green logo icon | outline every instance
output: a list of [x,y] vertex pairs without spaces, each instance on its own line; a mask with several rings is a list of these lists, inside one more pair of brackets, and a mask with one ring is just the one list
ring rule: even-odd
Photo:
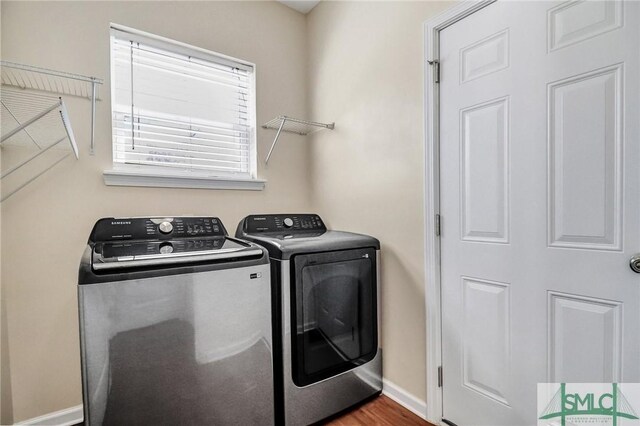
[[574,416],[580,416],[583,418],[594,416],[599,416],[610,417],[612,421],[612,426],[618,426],[618,419],[623,418],[637,420],[638,416],[620,389],[617,383],[611,383],[611,391],[591,392],[567,392],[566,383],[561,383],[560,387],[539,417],[540,421],[555,418],[560,418],[562,426],[566,425],[567,417]]

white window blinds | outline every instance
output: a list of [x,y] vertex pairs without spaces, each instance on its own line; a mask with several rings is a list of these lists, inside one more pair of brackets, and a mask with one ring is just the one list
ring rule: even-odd
[[254,66],[193,47],[159,38],[152,38],[111,28],[113,159],[115,167],[151,168],[165,174],[187,174],[201,176],[246,178],[256,178]]

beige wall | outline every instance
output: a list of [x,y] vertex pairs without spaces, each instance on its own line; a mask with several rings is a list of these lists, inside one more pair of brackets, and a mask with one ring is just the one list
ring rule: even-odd
[[11,384],[9,377],[10,367],[8,356],[8,346],[6,336],[6,321],[4,303],[4,299],[0,299],[0,314],[2,317],[0,320],[0,375],[0,424],[10,424],[12,417]]
[[8,354],[7,325],[5,303],[4,297],[2,294],[2,290],[0,287],[0,425],[11,423],[12,413],[12,408],[10,372],[10,362]]
[[[0,261],[0,425],[10,423],[12,418],[12,410],[10,372],[10,364],[8,356],[8,349],[7,328],[6,313],[4,295],[2,288],[2,262]],[[1,212],[0,207],[0,236],[2,227]],[[0,258],[1,260],[1,237],[0,239]],[[0,33],[0,53],[1,51],[1,31]],[[0,6],[0,19],[1,21],[2,10]],[[0,161],[2,158],[2,153],[0,150]],[[1,181],[0,186],[1,189]]]
[[[80,404],[81,396],[76,288],[79,260],[93,223],[102,216],[185,214],[219,215],[232,233],[240,217],[252,212],[309,211],[308,144],[298,137],[286,135],[280,142],[267,168],[259,164],[259,176],[268,180],[267,187],[263,192],[106,187],[102,182],[102,170],[110,168],[111,146],[109,87],[109,22],[119,23],[254,62],[257,66],[257,122],[264,122],[280,114],[306,117],[306,25],[304,16],[275,2],[77,2],[1,2],[2,59],[101,77],[106,83],[101,92],[104,99],[97,107],[96,156],[88,156],[89,101],[69,99],[70,115],[80,149],[80,161],[66,160],[41,178],[2,203],[2,283],[6,304],[6,326],[9,342],[11,395],[6,393],[8,380],[3,380],[3,399],[12,398],[14,422]],[[258,129],[259,158],[264,159],[273,136],[272,132]],[[10,411],[2,422],[9,422]]]
[[425,399],[425,346],[423,200],[423,40],[422,23],[452,4],[437,2],[321,2],[308,17],[309,69],[309,109],[313,119],[337,122],[335,131],[318,133],[312,145],[312,197],[314,209],[327,218],[331,227],[371,234],[382,241],[382,293],[384,377],[421,399]]
[[[1,278],[2,264],[0,260],[0,425],[9,423],[12,417],[12,407],[10,385],[9,375],[10,369],[8,354],[8,349],[6,312]],[[2,36],[0,31],[0,58],[1,56],[1,40]],[[1,235],[1,211],[0,207],[0,237]],[[2,10],[0,6],[0,20],[1,22]],[[0,239],[0,258],[1,260],[1,237]],[[0,150],[0,161],[2,158],[2,153]],[[1,190],[1,181],[0,188]]]
[[[93,223],[98,217],[163,214],[216,214],[232,229],[241,216],[255,211],[318,211],[333,228],[373,234],[382,241],[384,369],[386,378],[424,400],[425,394],[425,337],[423,251],[423,190],[422,23],[448,5],[434,2],[323,2],[306,17],[273,2],[139,2],[58,2],[45,3],[1,1],[2,59],[103,77],[106,82],[98,108],[96,157],[88,156],[89,102],[69,98],[72,121],[81,150],[81,161],[68,160],[2,204],[2,287],[7,317],[0,317],[0,331],[7,331],[11,375],[5,375],[7,345],[2,346],[2,422],[17,421],[79,404],[81,397],[77,323],[76,274],[80,256]],[[105,187],[100,172],[111,165],[108,48],[108,25],[110,21],[169,37],[257,63],[258,123],[282,113],[336,123],[336,130],[320,132],[311,140],[285,134],[267,169],[260,161],[259,176],[268,180],[266,191],[256,192]],[[274,133],[258,129],[259,158],[265,156]]]

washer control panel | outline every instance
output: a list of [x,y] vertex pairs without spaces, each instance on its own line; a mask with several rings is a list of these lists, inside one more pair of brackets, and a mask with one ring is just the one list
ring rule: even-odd
[[168,239],[202,237],[218,237],[227,235],[226,230],[218,218],[212,217],[159,217],[157,218],[108,218],[100,219],[96,224],[91,234],[90,241],[95,242],[148,239]]
[[278,232],[325,232],[327,229],[318,214],[271,214],[269,215],[252,215],[247,217],[244,222],[244,231],[247,233]]

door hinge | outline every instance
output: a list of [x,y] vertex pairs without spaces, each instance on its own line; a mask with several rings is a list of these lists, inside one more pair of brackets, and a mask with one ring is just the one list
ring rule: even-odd
[[438,386],[440,389],[443,385],[443,373],[442,366],[439,366],[437,372],[438,370],[437,376],[438,374]]
[[435,217],[435,232],[436,236],[440,236],[441,234],[441,218],[440,214],[436,214]]
[[427,60],[428,64],[434,67],[433,72],[434,78],[434,82],[439,84],[440,80],[440,64],[439,60]]

